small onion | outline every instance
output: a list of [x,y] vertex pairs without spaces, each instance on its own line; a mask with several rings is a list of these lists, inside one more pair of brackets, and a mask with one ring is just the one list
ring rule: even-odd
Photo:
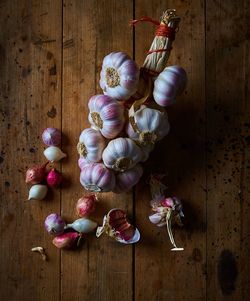
[[62,178],[62,173],[61,173],[55,169],[52,169],[47,175],[46,179],[47,181],[48,186],[53,187],[57,187],[61,184],[63,177]]
[[55,237],[52,242],[57,248],[62,249],[70,249],[78,245],[79,241],[82,236],[82,235],[76,232],[67,232]]
[[43,131],[42,135],[42,139],[44,143],[48,146],[56,146],[60,144],[61,142],[61,131],[55,128],[51,127],[48,128]]
[[59,214],[55,213],[53,213],[46,217],[44,224],[45,224],[45,229],[46,229],[48,233],[55,235],[59,235],[63,233],[64,231],[65,223]]
[[76,208],[77,214],[80,218],[81,217],[89,216],[94,211],[96,207],[96,203],[97,199],[95,195],[93,193],[92,195],[86,196],[81,197],[78,201],[76,205]]

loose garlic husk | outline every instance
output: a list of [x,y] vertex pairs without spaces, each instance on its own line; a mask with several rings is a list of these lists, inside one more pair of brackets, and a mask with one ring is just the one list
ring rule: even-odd
[[99,131],[96,130],[91,128],[86,128],[88,129],[83,130],[79,138],[79,141],[77,147],[78,152],[81,157],[84,157],[87,161],[92,162],[97,162],[101,161],[102,157],[102,153],[106,145],[105,140]]
[[97,192],[107,192],[112,191],[115,185],[115,176],[112,170],[107,169],[104,164],[100,163],[90,163],[85,165],[81,171],[80,178],[80,182],[85,189],[90,191]]
[[156,142],[160,140],[169,133],[169,124],[167,114],[166,112],[162,112],[156,109],[148,108],[144,105],[142,105],[139,110],[134,113],[133,118],[135,124],[128,123],[126,130],[129,137],[144,146],[148,145],[152,145]]
[[182,93],[185,88],[187,81],[187,76],[185,70],[179,66],[170,66],[166,68],[158,75],[158,76],[154,83],[153,97],[157,104],[164,107],[168,106],[174,103],[175,100],[178,95]]
[[29,195],[28,200],[34,199],[36,200],[40,200],[44,199],[47,193],[48,189],[46,185],[36,184],[38,185],[33,185],[30,189],[29,191]]
[[114,189],[113,188],[113,192],[118,193],[123,193],[129,191],[133,186],[137,184],[141,177],[143,173],[142,165],[138,164],[132,168],[128,170],[117,174],[116,177],[116,185]]
[[100,77],[100,85],[104,93],[109,96],[118,100],[126,100],[136,92],[139,76],[139,70],[135,62],[128,56],[122,52],[112,52],[104,58],[102,66]]
[[103,152],[103,161],[105,165],[106,166],[111,169],[122,172],[131,168],[137,164],[141,159],[142,154],[139,146],[137,146],[135,142],[129,138],[117,138],[115,139],[110,141],[109,143]]
[[110,139],[115,138],[121,131],[124,125],[125,120],[124,117],[124,110],[123,106],[114,99],[106,95],[96,95],[91,97],[88,104],[89,110],[89,114],[88,119],[94,129],[99,130],[104,137]]
[[60,161],[61,159],[66,157],[67,155],[61,151],[61,149],[55,146],[51,146],[47,148],[44,151],[44,155],[49,161],[54,162]]

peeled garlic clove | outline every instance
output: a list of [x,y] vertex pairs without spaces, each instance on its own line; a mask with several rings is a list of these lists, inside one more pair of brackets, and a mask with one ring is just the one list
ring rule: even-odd
[[89,114],[88,119],[93,128],[100,131],[102,135],[106,138],[111,139],[116,137],[120,133],[123,128],[125,120],[124,115],[124,107],[114,99],[106,95],[96,95],[91,97],[88,104],[89,110]]
[[137,164],[141,159],[142,156],[141,151],[139,146],[137,146],[133,140],[129,138],[117,138],[115,139],[110,141],[103,153],[103,161],[105,165],[106,166],[111,169],[122,172],[127,170],[131,168]]
[[104,138],[99,131],[96,130],[91,128],[86,128],[88,129],[83,130],[79,138],[79,141],[77,147],[78,152],[80,156],[84,157],[87,161],[92,162],[97,162],[101,161],[102,157],[102,153],[105,147],[106,143]]
[[61,149],[55,146],[51,146],[47,148],[46,148],[44,152],[44,155],[49,161],[54,162],[61,160],[61,159],[66,157],[67,155],[61,151]]
[[42,165],[37,165],[32,167],[27,170],[26,175],[26,183],[33,184],[37,184],[42,182],[45,176],[46,171],[46,167],[48,163],[48,161],[46,164]]
[[82,235],[76,232],[68,232],[66,233],[65,233],[55,237],[52,242],[57,248],[62,249],[70,249],[76,246],[78,243]]
[[80,176],[80,182],[85,189],[90,191],[97,192],[107,192],[112,191],[115,185],[115,176],[112,170],[107,169],[102,163],[88,163],[82,170]]
[[91,232],[97,227],[97,223],[89,219],[85,218],[80,218],[76,220],[71,224],[66,224],[68,225],[64,228],[66,229],[71,228],[78,232],[83,233],[87,233]]
[[92,195],[86,196],[81,197],[78,201],[76,205],[76,209],[77,213],[78,216],[83,217],[90,215],[94,211],[96,207],[96,203],[97,199],[95,195],[93,193]]
[[29,195],[28,200],[34,199],[36,200],[40,200],[44,199],[47,193],[48,189],[46,185],[36,184],[38,185],[33,185],[30,189],[29,191]]
[[135,185],[137,184],[141,177],[143,173],[143,170],[140,164],[138,164],[132,168],[128,170],[117,174],[116,177],[116,185],[114,189],[113,188],[113,192],[117,193],[121,193],[125,192],[129,190]]
[[100,85],[104,93],[118,100],[126,100],[136,92],[139,76],[139,70],[135,62],[126,54],[122,52],[112,52],[104,58],[102,66],[101,74],[100,79]]

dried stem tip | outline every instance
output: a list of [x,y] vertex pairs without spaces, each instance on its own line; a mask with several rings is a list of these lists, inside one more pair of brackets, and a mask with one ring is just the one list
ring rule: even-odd
[[43,247],[35,247],[30,250],[33,252],[37,252],[41,254],[43,260],[46,261],[47,260],[47,256]]

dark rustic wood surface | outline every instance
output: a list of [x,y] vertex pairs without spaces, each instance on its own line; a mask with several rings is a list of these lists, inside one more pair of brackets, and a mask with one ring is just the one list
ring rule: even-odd
[[[250,256],[249,179],[250,161],[249,144],[250,140],[249,71],[250,1],[206,1],[114,0],[54,1],[2,0],[0,4],[0,75],[1,129],[0,166],[1,170],[0,271],[0,300],[71,300],[129,301],[136,300],[236,300],[248,300],[250,292]],[[129,20],[147,15],[157,19],[166,8],[175,8],[182,19],[169,63],[182,65],[187,71],[189,82],[185,92],[168,111],[172,131],[156,148],[145,166],[146,175],[153,171],[167,174],[166,182],[169,188],[169,194],[176,195],[183,199],[186,217],[184,228],[174,230],[177,243],[184,246],[185,251],[180,253],[171,252],[166,230],[155,227],[148,222],[150,194],[145,176],[133,192],[122,195],[104,194],[94,217],[100,222],[103,214],[113,207],[120,207],[128,210],[130,218],[136,223],[142,234],[141,242],[134,246],[123,246],[106,237],[96,238],[90,234],[80,249],[76,251],[59,251],[51,243],[51,238],[44,230],[43,221],[50,212],[60,212],[68,221],[75,218],[74,205],[83,192],[79,180],[76,146],[80,132],[87,124],[87,101],[90,96],[99,92],[99,73],[103,57],[111,51],[124,51],[131,55],[141,66],[154,35],[154,28],[149,24],[139,24],[134,31],[128,25]],[[30,166],[44,161],[41,133],[48,126],[54,126],[63,130],[62,148],[69,157],[57,166],[66,177],[66,184],[59,190],[53,190],[44,201],[27,201],[28,188],[24,181],[25,170]],[[29,249],[38,245],[44,246],[50,259],[44,263],[38,254],[31,253]]]

